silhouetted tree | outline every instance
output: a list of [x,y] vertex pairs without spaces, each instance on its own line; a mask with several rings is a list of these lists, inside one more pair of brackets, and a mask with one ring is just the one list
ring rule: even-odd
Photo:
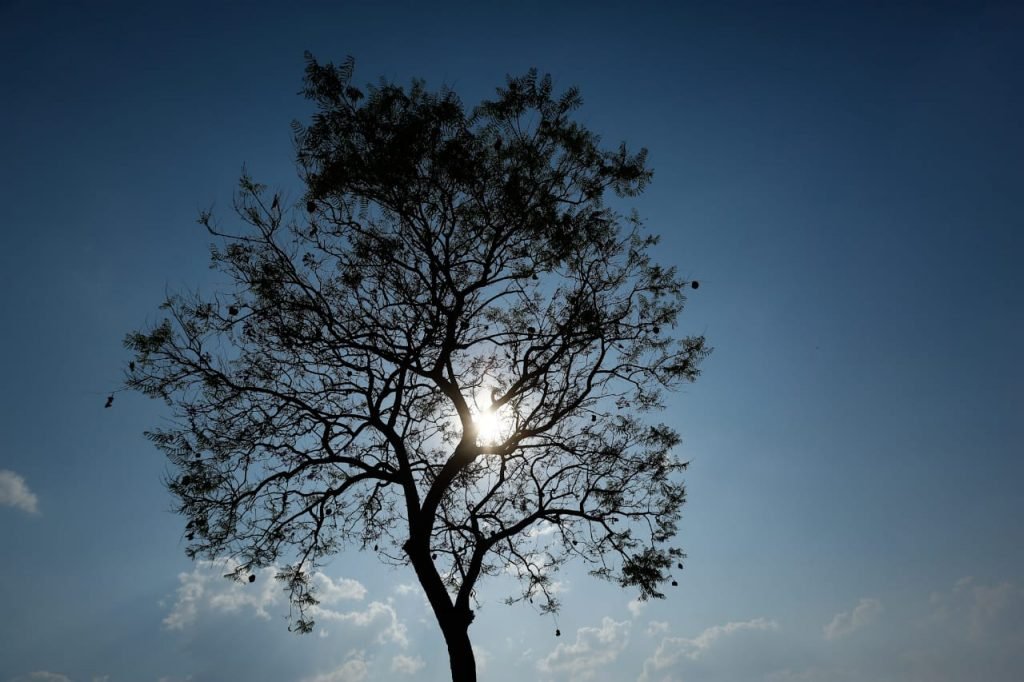
[[214,296],[174,295],[163,305],[168,319],[125,339],[135,354],[126,384],[175,407],[172,426],[148,434],[175,466],[168,484],[187,520],[188,556],[237,558],[239,580],[256,568],[283,562],[298,631],[311,631],[316,602],[310,569],[350,545],[374,549],[385,562],[413,566],[447,642],[454,681],[476,680],[469,631],[478,579],[507,570],[519,577],[523,588],[509,602],[536,598],[546,612],[559,607],[550,589],[552,571],[574,557],[591,565],[593,574],[639,590],[640,598],[657,597],[683,553],[671,545],[685,491],[677,474],[687,466],[671,454],[680,439],[669,426],[644,422],[640,416],[660,406],[660,392],[694,379],[707,348],[702,337],[670,338],[684,301],[684,281],[649,258],[657,238],[644,235],[637,215],[622,215],[603,203],[605,195],[637,196],[651,177],[643,151],[603,150],[597,136],[570,118],[582,101],[576,89],[555,95],[550,77],[518,76],[469,113],[451,90],[429,91],[417,80],[408,89],[383,81],[362,91],[352,85],[353,62],[320,64],[308,55],[304,93],[318,107],[309,126],[293,124],[305,194],[294,207],[244,174],[235,207],[246,228],[229,233],[204,212],[200,221],[218,240],[211,259],[232,285]]

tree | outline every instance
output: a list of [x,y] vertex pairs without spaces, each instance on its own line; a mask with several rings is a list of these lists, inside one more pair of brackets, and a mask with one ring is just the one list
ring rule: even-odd
[[678,474],[687,466],[671,453],[680,440],[670,427],[641,419],[660,406],[662,391],[695,379],[707,349],[703,337],[671,338],[688,283],[650,258],[656,237],[645,235],[637,214],[623,215],[604,203],[607,193],[633,198],[651,178],[643,151],[603,150],[598,137],[570,118],[582,102],[576,88],[556,96],[550,79],[533,72],[513,79],[469,113],[450,89],[431,92],[417,80],[407,89],[385,81],[361,91],[353,85],[353,62],[320,64],[308,54],[303,93],[317,106],[310,125],[293,124],[304,195],[294,206],[243,173],[234,207],[244,226],[237,232],[225,231],[207,211],[199,219],[214,237],[212,262],[229,284],[217,294],[177,293],[165,301],[166,319],[125,339],[134,354],[126,384],[174,407],[172,426],[147,433],[174,465],[167,484],[185,515],[189,557],[235,557],[237,578],[281,561],[299,632],[311,631],[317,603],[310,569],[350,545],[377,552],[383,562],[413,566],[447,643],[453,681],[476,680],[469,631],[479,578],[507,570],[520,577],[522,589],[508,601],[537,598],[546,612],[559,608],[549,588],[553,571],[572,558],[589,563],[593,574],[639,590],[641,599],[656,597],[683,555],[672,543],[685,493]]

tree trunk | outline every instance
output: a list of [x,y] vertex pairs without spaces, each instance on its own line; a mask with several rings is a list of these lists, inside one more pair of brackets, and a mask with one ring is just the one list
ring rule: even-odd
[[444,619],[450,622],[439,622],[448,648],[450,665],[452,677],[452,682],[476,682],[475,660],[468,632],[469,623],[465,622],[461,619],[450,616]]

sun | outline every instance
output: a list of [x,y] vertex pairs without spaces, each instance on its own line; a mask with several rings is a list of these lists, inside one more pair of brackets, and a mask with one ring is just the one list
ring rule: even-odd
[[491,445],[502,442],[508,436],[509,425],[500,413],[500,409],[492,409],[492,401],[479,394],[474,401],[473,421],[477,434],[477,442],[482,445]]
[[497,443],[504,439],[502,421],[498,414],[493,410],[489,409],[484,409],[474,415],[474,422],[477,432],[477,439],[480,444],[485,445],[489,445]]

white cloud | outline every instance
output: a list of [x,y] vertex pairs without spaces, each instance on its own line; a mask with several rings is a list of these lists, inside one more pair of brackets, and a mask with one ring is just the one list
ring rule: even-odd
[[634,598],[634,599],[627,603],[627,607],[630,612],[634,618],[638,617],[640,613],[647,604],[647,602],[643,601],[638,598]]
[[471,643],[472,648],[477,670],[479,672],[486,670],[491,659],[491,655],[489,651],[481,646]]
[[[168,630],[181,630],[195,623],[204,612],[234,613],[246,612],[262,619],[269,619],[272,611],[278,610],[283,613],[286,609],[286,596],[280,583],[273,578],[279,569],[270,567],[257,571],[255,583],[231,581],[222,577],[238,566],[237,561],[197,561],[192,571],[179,574],[179,585],[173,607],[162,623]],[[377,637],[379,643],[393,642],[403,647],[408,646],[407,629],[392,606],[378,601],[370,602],[364,610],[343,611],[332,607],[343,601],[362,600],[368,591],[359,581],[346,578],[333,579],[321,572],[313,574],[320,604],[309,609],[310,615],[321,624],[328,621],[344,623],[361,628],[384,624]],[[321,637],[327,636],[327,631],[321,630]]]
[[823,630],[824,636],[827,640],[835,640],[849,635],[873,622],[882,611],[880,600],[873,598],[862,598],[854,609],[849,612],[843,612],[836,614],[830,623],[824,626]]
[[825,679],[829,682],[862,682],[863,678],[844,670],[834,667],[823,668],[815,666],[800,670],[786,669],[776,671],[770,674],[765,678],[765,682],[821,682]]
[[20,509],[31,514],[38,514],[38,498],[28,487],[23,477],[10,470],[0,470],[0,506],[8,506]]
[[303,682],[362,682],[368,678],[368,665],[362,656],[362,651],[352,657],[337,669],[330,672],[303,679]]
[[558,525],[545,521],[543,521],[532,526],[526,531],[525,536],[531,538],[543,537],[555,533],[558,529]]
[[399,654],[392,658],[391,667],[392,671],[404,674],[411,675],[415,674],[425,667],[426,664],[424,660],[418,657],[412,657]]
[[390,605],[377,601],[368,604],[366,610],[344,612],[325,608],[321,606],[312,607],[310,611],[311,615],[320,622],[325,620],[346,623],[359,627],[368,627],[383,620],[387,623],[377,636],[378,643],[393,642],[403,647],[408,646],[407,627],[400,620],[394,608]]
[[419,592],[419,587],[414,583],[399,583],[393,590],[398,594],[404,596],[410,595]]
[[317,586],[317,597],[322,604],[334,604],[343,600],[361,600],[365,598],[367,590],[359,581],[347,578],[333,579],[321,572],[316,572],[314,576]]
[[[1020,682],[1024,663],[1024,585],[1018,582],[962,580],[926,599],[919,597],[906,603],[882,603],[877,599],[859,599],[825,627],[781,629],[774,621],[762,618],[708,628],[690,639],[660,635],[661,625],[655,620],[648,625],[648,632],[657,637],[638,682],[864,682],[976,682]],[[638,645],[653,641],[645,638]]]
[[646,634],[649,636],[653,636],[660,633],[667,632],[669,625],[667,621],[650,621],[646,630]]
[[544,673],[564,673],[572,681],[593,679],[597,670],[613,662],[626,647],[630,628],[630,621],[617,622],[605,616],[600,627],[584,627],[578,629],[575,643],[561,643],[546,657],[538,662],[538,668]]
[[32,682],[72,682],[66,675],[45,671],[34,671],[26,678]]
[[283,601],[280,584],[273,579],[276,570],[272,567],[258,570],[256,583],[240,583],[222,577],[239,565],[233,561],[216,561],[202,560],[197,562],[192,571],[180,573],[176,600],[171,611],[163,620],[164,626],[171,630],[180,630],[194,623],[203,608],[213,611],[235,613],[249,606],[257,617],[264,619],[271,618],[267,608]]
[[[26,676],[20,676],[9,679],[9,682],[71,682],[70,678],[62,674],[45,671],[36,671],[30,673]],[[99,680],[102,682],[103,678],[94,678],[94,681]]]
[[654,674],[685,661],[696,661],[704,656],[721,640],[745,631],[778,631],[778,625],[775,621],[762,618],[757,618],[749,621],[733,622],[708,628],[693,638],[668,637],[663,639],[653,655],[645,661],[640,681],[645,682]]
[[1014,583],[1004,582],[991,586],[978,583],[971,576],[959,580],[948,594],[932,593],[930,600],[933,609],[931,619],[934,624],[943,626],[973,641],[991,643],[1002,640],[1019,640],[1024,643],[1024,589]]

